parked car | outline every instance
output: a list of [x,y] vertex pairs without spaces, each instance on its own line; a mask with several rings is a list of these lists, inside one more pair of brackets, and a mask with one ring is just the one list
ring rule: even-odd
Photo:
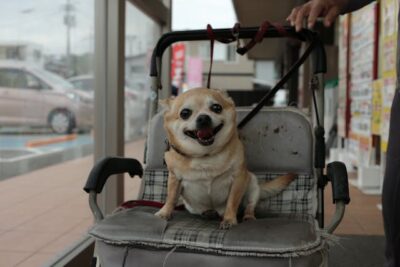
[[[126,139],[130,139],[135,133],[143,131],[143,127],[145,126],[146,119],[147,105],[146,96],[135,90],[127,86],[127,82],[124,88],[125,104],[125,135]],[[80,90],[86,93],[94,94],[93,75],[81,75],[69,78],[69,82],[71,82],[76,90]]]
[[87,129],[91,127],[93,122],[93,96],[87,93],[75,90],[72,84],[61,77],[36,66],[24,62],[14,61],[0,61],[0,126],[43,126],[50,127],[56,133],[70,133],[77,129]]

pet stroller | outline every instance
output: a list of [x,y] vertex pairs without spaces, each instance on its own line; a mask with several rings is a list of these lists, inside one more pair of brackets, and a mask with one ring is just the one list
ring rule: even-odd
[[[297,33],[292,27],[267,25],[262,32],[259,28],[241,28],[234,32],[230,29],[214,29],[211,36],[217,40],[233,41],[237,39],[253,39],[249,43],[265,38],[287,37],[306,42],[308,47],[286,76],[260,102],[255,108],[238,108],[240,135],[245,147],[248,168],[261,180],[269,180],[288,172],[298,173],[298,177],[280,194],[269,199],[260,201],[256,209],[257,220],[242,222],[228,230],[219,229],[219,220],[209,220],[190,214],[183,209],[176,208],[172,220],[166,221],[153,215],[166,199],[168,172],[162,156],[167,146],[162,114],[157,113],[157,96],[152,100],[145,156],[145,168],[135,159],[108,157],[98,162],[91,171],[84,190],[89,193],[89,202],[96,221],[89,234],[95,238],[95,253],[102,267],[115,266],[309,266],[326,266],[331,235],[342,219],[346,204],[350,202],[346,167],[342,162],[328,163],[325,174],[325,150],[323,122],[324,114],[323,74],[326,68],[324,48],[316,33],[305,29]],[[285,83],[287,78],[300,66],[309,55],[312,55],[314,66],[310,87],[313,98],[313,112],[312,119],[295,107],[274,108],[262,106]],[[139,200],[126,204],[111,215],[104,218],[96,202],[96,195],[100,193],[109,175],[125,172],[142,177]],[[178,41],[210,40],[210,30],[195,30],[167,33],[162,36],[154,50],[151,65],[152,88],[155,97],[161,87],[160,71],[162,55],[168,46]],[[323,192],[328,181],[332,183],[333,198],[336,208],[332,221],[325,226]]]

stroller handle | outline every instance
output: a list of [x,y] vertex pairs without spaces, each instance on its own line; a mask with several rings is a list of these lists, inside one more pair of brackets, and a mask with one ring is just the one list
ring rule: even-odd
[[143,169],[139,161],[135,159],[128,158],[114,157],[105,157],[95,164],[90,173],[86,183],[83,189],[88,193],[91,191],[95,191],[97,194],[101,193],[104,186],[109,176],[116,174],[121,174],[127,172],[132,177],[136,175],[141,177],[143,174]]
[[[295,27],[287,26],[282,27],[285,33],[283,34],[273,26],[270,26],[266,31],[263,38],[292,38],[304,42],[314,43],[313,59],[314,63],[314,74],[322,73],[326,73],[326,57],[324,48],[319,36],[316,32],[306,29],[296,32]],[[175,31],[162,35],[157,44],[153,52],[151,60],[150,73],[150,77],[159,77],[157,66],[157,60],[161,63],[161,59],[164,52],[171,44],[181,41],[194,41],[209,40],[207,30],[192,30],[188,31]],[[247,27],[239,29],[238,36],[239,39],[251,39],[256,35],[259,29],[258,27]],[[232,29],[228,28],[223,29],[214,29],[213,33],[216,39],[231,39],[233,36]]]

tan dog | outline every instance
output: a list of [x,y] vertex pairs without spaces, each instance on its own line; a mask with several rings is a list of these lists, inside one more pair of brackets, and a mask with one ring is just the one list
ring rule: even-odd
[[177,199],[181,195],[186,209],[193,214],[204,214],[214,209],[223,219],[220,228],[226,229],[237,223],[237,210],[243,198],[246,204],[244,219],[255,219],[254,210],[259,199],[261,190],[266,192],[266,197],[277,194],[287,187],[290,182],[294,180],[296,176],[292,174],[279,177],[267,183],[259,184],[255,175],[247,170],[243,145],[239,139],[236,122],[236,113],[233,101],[222,91],[213,89],[200,88],[190,90],[173,99],[164,100],[165,111],[164,116],[164,124],[171,149],[165,153],[165,160],[169,170],[167,199],[165,205],[155,214],[162,218],[169,219],[174,209]]

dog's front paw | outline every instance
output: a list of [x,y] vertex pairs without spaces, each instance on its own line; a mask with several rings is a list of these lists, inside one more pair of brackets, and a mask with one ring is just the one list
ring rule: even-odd
[[227,230],[225,229],[229,229],[233,226],[237,224],[237,219],[235,218],[224,218],[222,222],[220,224],[220,229]]
[[155,213],[155,216],[159,217],[166,220],[169,220],[171,217],[172,212],[167,211],[164,209],[160,209],[159,211]]

